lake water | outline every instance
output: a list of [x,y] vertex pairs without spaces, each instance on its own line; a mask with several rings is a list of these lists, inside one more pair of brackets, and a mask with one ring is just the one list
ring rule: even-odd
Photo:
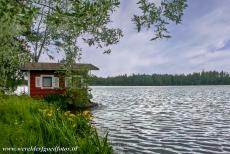
[[178,153],[216,153],[230,153],[230,86],[184,86],[180,87],[174,86],[169,86],[167,87],[92,87],[92,93],[94,97],[94,101],[101,104],[101,106],[93,110],[94,122],[97,128],[103,132],[107,130],[109,131],[109,139],[116,153],[134,153],[138,154],[143,153],[161,153],[165,154]]

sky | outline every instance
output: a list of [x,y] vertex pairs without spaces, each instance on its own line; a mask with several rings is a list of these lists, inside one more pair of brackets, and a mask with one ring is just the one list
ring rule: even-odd
[[159,73],[162,74],[166,73],[171,74],[175,74],[188,73],[213,70],[230,72],[230,0],[188,0],[188,6],[185,11],[183,18],[182,24],[178,25],[173,24],[169,26],[169,30],[173,38],[154,41],[149,41],[153,36],[153,32],[149,31],[140,32],[138,33],[135,26],[132,22],[131,19],[134,14],[138,12],[138,9],[136,4],[137,0],[121,0],[120,6],[115,13],[112,14],[111,18],[113,22],[109,25],[112,27],[122,28],[124,36],[118,44],[111,46],[112,53],[108,55],[103,53],[103,50],[99,50],[93,47],[82,46],[83,52],[82,58],[80,62],[85,63],[91,63],[100,68],[100,70],[92,73],[98,76],[112,76],[124,74],[128,74],[129,75],[134,73],[147,74]]

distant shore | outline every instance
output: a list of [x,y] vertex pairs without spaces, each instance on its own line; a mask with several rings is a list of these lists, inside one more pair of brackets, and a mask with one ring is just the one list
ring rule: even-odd
[[100,77],[94,76],[90,78],[90,85],[93,86],[176,86],[207,85],[230,85],[230,75],[228,72],[220,71],[222,72],[214,71],[209,71],[207,72],[203,71],[201,72],[189,74],[177,74],[171,75],[173,74],[154,74],[150,75],[144,74],[121,75],[112,77]]
[[201,86],[230,86],[230,84],[228,85],[130,85],[132,86],[128,85],[92,85],[89,87],[178,87],[189,86],[193,87],[191,86],[198,86],[196,87]]

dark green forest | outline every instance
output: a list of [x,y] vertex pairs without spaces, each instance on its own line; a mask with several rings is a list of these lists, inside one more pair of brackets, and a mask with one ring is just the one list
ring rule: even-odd
[[159,86],[180,85],[230,85],[230,74],[226,72],[222,71],[221,72],[213,71],[202,71],[202,72],[187,74],[179,74],[174,75],[168,74],[154,74],[150,75],[144,74],[121,75],[113,77],[108,77],[104,78],[102,77],[92,76],[90,81],[90,85],[111,86]]

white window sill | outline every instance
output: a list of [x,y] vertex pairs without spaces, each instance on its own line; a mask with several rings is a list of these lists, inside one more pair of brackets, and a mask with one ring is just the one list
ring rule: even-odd
[[53,87],[41,87],[41,89],[56,89]]

